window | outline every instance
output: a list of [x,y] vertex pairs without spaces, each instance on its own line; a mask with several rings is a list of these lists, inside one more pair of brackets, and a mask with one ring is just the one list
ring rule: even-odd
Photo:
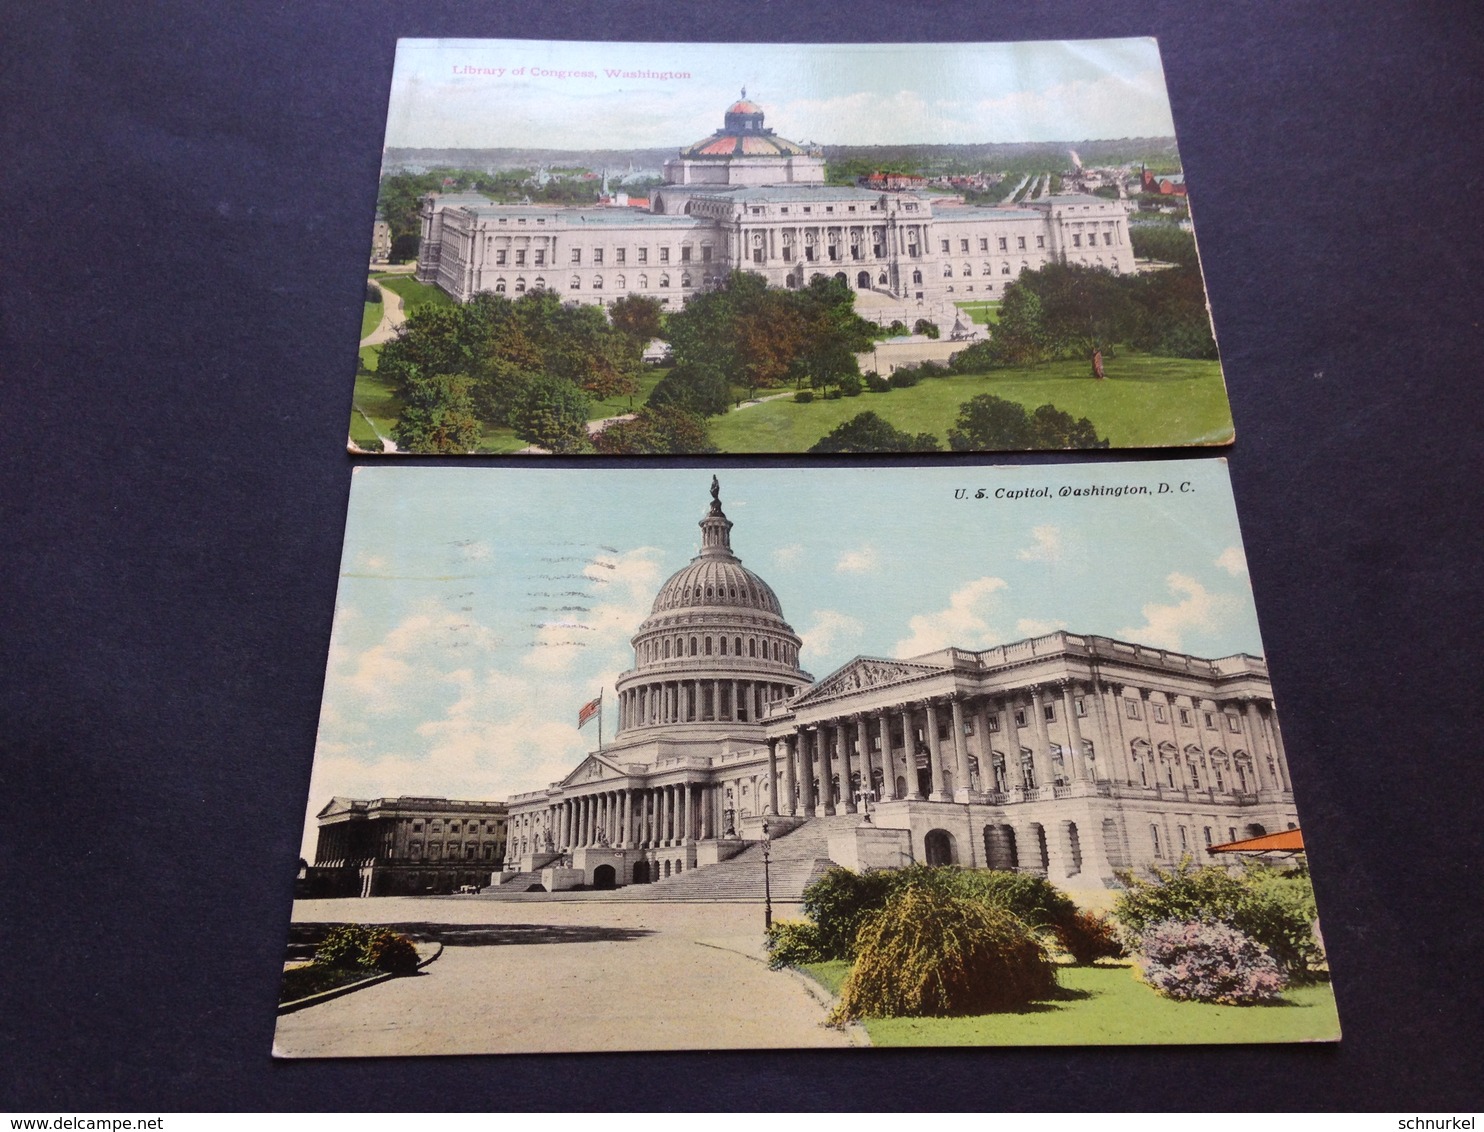
[[1072,241],[1073,247],[1079,248],[1082,247],[1082,237],[1080,233],[1074,233],[1072,236]]
[[662,273],[659,279],[659,287],[663,289],[670,287],[670,278],[668,273]]
[[999,731],[999,718],[998,713],[990,713],[986,718],[987,731],[992,733]]
[[970,249],[969,239],[960,239],[960,248],[962,253],[968,253]]
[[1216,730],[1217,726],[1215,720],[1215,715],[1211,712],[1204,712],[1204,720],[1206,728],[1212,730]]
[[495,254],[495,262],[497,266],[504,266],[507,262],[507,253],[505,249],[498,249]]
[[940,251],[947,254],[950,250],[950,241],[945,239],[940,241]]
[[1201,789],[1200,782],[1199,772],[1195,763],[1188,763],[1188,771],[1192,788],[1196,790]]
[[580,248],[573,248],[571,251],[571,263],[574,265],[580,265],[582,261],[582,254]]
[[981,237],[978,242],[979,250],[982,251],[988,251],[989,249],[987,237]]
[[1036,239],[1037,249],[1045,249],[1045,236],[1037,236]]
[[592,261],[594,266],[602,266],[604,262],[604,249],[598,248],[593,250],[593,257]]
[[1008,251],[1008,239],[1005,237],[1000,237],[997,241],[998,250],[1003,251]]
[[637,262],[640,264],[644,264],[648,263],[648,249],[643,247],[637,249]]
[[1048,702],[1042,705],[1043,717],[1047,722],[1054,722],[1056,718],[1055,702]]
[[1204,843],[1207,848],[1211,847],[1213,843],[1212,832],[1211,827],[1207,826],[1203,828],[1203,837]]
[[1178,715],[1179,721],[1182,726],[1190,726],[1192,721],[1190,710],[1182,707],[1178,709]]
[[1079,696],[1073,698],[1075,714],[1079,717],[1085,717],[1087,713],[1085,697]]
[[709,244],[704,244],[701,249],[702,253],[702,263],[708,263],[712,262],[713,247]]
[[616,264],[621,266],[626,264],[626,248],[619,248],[615,249]]
[[604,285],[603,276],[595,276],[593,282],[593,288],[596,290],[601,290]]
[[1017,238],[1017,250],[1023,251],[1026,250],[1026,238],[1022,236]]
[[1131,698],[1125,698],[1125,708],[1127,718],[1137,720],[1141,718],[1138,700]]
[[1002,264],[1001,271],[1001,275],[1011,275],[1010,263],[1006,262]]
[[681,263],[687,263],[691,262],[692,256],[692,248],[688,245],[686,245],[681,248]]
[[1015,722],[1018,727],[1023,727],[1027,725],[1027,716],[1024,708],[1017,708],[1014,713]]
[[639,290],[643,291],[649,289],[648,278],[646,274],[641,274],[638,278],[637,282]]
[[1103,234],[1105,246],[1111,246],[1113,242],[1113,237],[1111,232],[1105,231]]
[[1155,702],[1152,706],[1155,721],[1162,723],[1167,721],[1166,711],[1164,705]]
[[526,263],[526,251],[523,249],[517,249],[515,252],[515,266],[524,266]]
[[659,262],[662,264],[668,264],[670,261],[670,250],[669,246],[659,247]]
[[580,290],[581,288],[580,276],[574,275],[570,278],[569,285],[569,289],[574,290]]
[[534,252],[534,266],[544,266],[545,262],[545,253],[544,249],[536,249]]
[[1159,830],[1157,826],[1151,824],[1150,829],[1153,846],[1153,855],[1157,858],[1161,858],[1163,855]]
[[1178,830],[1181,852],[1183,853],[1188,852],[1189,847],[1187,831],[1185,826],[1179,825]]

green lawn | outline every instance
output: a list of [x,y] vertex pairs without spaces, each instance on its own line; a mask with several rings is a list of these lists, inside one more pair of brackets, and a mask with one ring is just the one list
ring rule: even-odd
[[873,411],[904,432],[934,434],[946,449],[948,432],[962,403],[979,394],[989,392],[1032,409],[1048,402],[1078,418],[1087,417],[1114,448],[1230,442],[1234,434],[1219,362],[1168,358],[1122,352],[1105,360],[1106,381],[1091,380],[1085,361],[1054,362],[1023,369],[927,380],[909,389],[801,404],[788,400],[768,402],[712,419],[712,438],[723,453],[802,452],[839,424],[862,412]]
[[668,367],[646,367],[637,380],[638,390],[632,395],[624,395],[593,402],[589,411],[589,420],[596,420],[635,412],[642,408],[651,392],[669,371]]
[[[874,1046],[1185,1044],[1294,1042],[1336,1040],[1341,1030],[1330,984],[1291,989],[1275,1005],[1235,1007],[1176,1001],[1163,998],[1137,979],[1131,964],[1121,963],[1088,967],[1062,966],[1057,969],[1061,992],[1056,998],[1034,1004],[1023,1012],[956,1018],[918,1019],[874,1019],[863,1022]],[[850,966],[842,961],[802,968],[835,995]]]
[[372,303],[367,301],[364,306],[363,320],[361,338],[363,339],[375,330],[381,320],[384,308],[381,302]]
[[376,275],[371,278],[380,286],[393,291],[402,297],[404,308],[407,312],[429,303],[440,305],[456,305],[455,300],[437,287],[420,283],[412,275],[400,274]]
[[974,322],[981,325],[993,325],[998,323],[1000,302],[988,300],[977,301],[957,302],[955,306],[969,315]]

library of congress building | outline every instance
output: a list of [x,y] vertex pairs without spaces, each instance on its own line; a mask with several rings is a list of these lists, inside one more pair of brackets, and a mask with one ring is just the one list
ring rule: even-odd
[[764,111],[744,98],[727,109],[723,127],[665,162],[664,184],[650,193],[649,208],[500,205],[478,194],[432,194],[423,201],[417,278],[465,301],[482,290],[514,296],[542,288],[581,303],[608,305],[627,294],[647,295],[676,308],[690,293],[718,285],[735,268],[761,274],[775,287],[800,288],[821,275],[847,282],[866,300],[856,303],[862,316],[882,320],[922,310],[943,317],[953,301],[999,298],[1020,272],[1052,262],[1075,263],[1126,273],[1135,266],[1122,202],[1086,195],[1056,195],[1013,206],[972,207],[949,195],[826,185],[822,153],[784,139],[764,126]]
[[920,862],[1031,871],[1072,890],[1110,888],[1118,870],[1172,864],[1186,853],[1202,861],[1210,845],[1297,827],[1288,770],[1264,660],[1244,654],[1210,660],[1103,637],[1061,632],[982,650],[947,649],[907,659],[857,658],[818,682],[797,666],[800,643],[771,587],[736,556],[715,481],[699,554],[664,583],[633,639],[635,665],[617,679],[618,733],[558,784],[510,799],[506,869],[538,870],[555,862],[569,869],[571,883],[597,888],[642,883],[720,863],[763,836],[818,841],[819,856],[855,869]]

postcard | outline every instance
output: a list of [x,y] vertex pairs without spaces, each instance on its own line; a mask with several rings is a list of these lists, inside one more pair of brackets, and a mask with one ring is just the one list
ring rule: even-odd
[[1014,466],[725,469],[358,467],[354,479],[274,1050],[282,1057],[839,1046],[1248,1043],[1338,1040],[1339,1028],[1282,738],[1224,460]]
[[397,45],[349,435],[353,453],[581,453],[606,454],[990,451],[1224,445],[1234,429],[1193,233],[1190,203],[1157,43],[1151,39],[1008,43],[802,45],[671,44],[406,39]]

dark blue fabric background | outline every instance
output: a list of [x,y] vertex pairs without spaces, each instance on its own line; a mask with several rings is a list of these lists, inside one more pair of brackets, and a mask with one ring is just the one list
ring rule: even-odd
[[[0,926],[0,1106],[30,1109],[599,1108],[1462,1108],[1481,1103],[1479,621],[1481,356],[1480,8],[1468,0],[1350,5],[1242,0],[1209,6],[1169,0],[926,3],[919,0],[473,4],[442,0],[0,4],[0,778]],[[399,35],[786,41],[1078,38],[1131,35],[1160,38],[1237,425],[1230,465],[1333,964],[1345,1037],[1339,1047],[651,1055],[271,1063],[275,992],[317,717],[351,463],[342,451],[394,43]]]

